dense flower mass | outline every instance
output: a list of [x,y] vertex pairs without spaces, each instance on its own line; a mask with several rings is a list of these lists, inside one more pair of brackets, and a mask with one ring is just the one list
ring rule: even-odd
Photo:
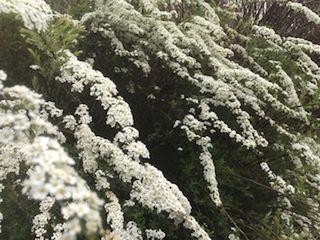
[[[18,202],[19,210],[27,214],[21,221],[28,222],[18,238],[27,239],[30,232],[35,240],[99,239],[103,240],[182,239],[223,239],[238,240],[242,239],[317,240],[320,235],[320,158],[319,125],[320,43],[285,35],[261,24],[272,3],[237,1],[173,0],[83,0],[79,6],[70,6],[69,15],[55,12],[42,0],[0,0],[0,43],[12,47],[21,54],[10,56],[8,60],[16,58],[22,69],[12,71],[0,53],[0,223],[6,238],[15,231],[9,219],[14,218],[10,211]],[[320,25],[320,17],[308,7],[295,1],[278,2],[280,6],[300,14],[312,24]],[[24,25],[11,29],[7,23],[8,19]],[[2,36],[2,26],[11,34]]]
[[54,17],[54,14],[49,5],[43,1],[29,0],[20,1],[10,0],[0,0],[0,12],[10,13],[11,12],[19,14],[23,20],[26,27],[31,29],[34,28],[39,31],[46,29],[50,21],[52,21]]

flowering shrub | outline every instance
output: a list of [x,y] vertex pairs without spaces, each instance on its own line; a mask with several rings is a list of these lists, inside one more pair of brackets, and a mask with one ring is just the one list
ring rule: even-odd
[[[0,0],[0,24],[3,37],[0,41],[5,50],[0,55],[0,123],[0,175],[2,236],[7,239],[103,239],[198,239],[202,240],[217,239],[318,239],[320,227],[320,170],[319,119],[320,45],[301,38],[280,36],[273,29],[257,24],[261,16],[250,22],[241,10],[242,5],[232,1],[223,4],[201,0],[157,0],[96,0],[92,6],[90,0],[69,10],[80,20],[54,11],[42,0]],[[319,16],[302,4],[290,1],[283,6],[307,15],[309,20],[317,24]],[[258,14],[265,14],[266,9]]]

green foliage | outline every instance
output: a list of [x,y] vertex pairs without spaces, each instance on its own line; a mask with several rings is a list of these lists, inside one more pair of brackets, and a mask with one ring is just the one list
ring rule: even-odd
[[[36,31],[23,28],[20,31],[26,42],[28,44],[27,49],[29,56],[33,62],[33,69],[35,74],[31,82],[25,84],[38,92],[40,92],[49,99],[56,100],[58,104],[65,102],[66,99],[74,99],[74,96],[66,92],[64,87],[59,84],[55,81],[55,77],[60,74],[60,68],[63,63],[62,56],[64,56],[64,51],[68,50],[72,52],[76,55],[80,55],[81,51],[76,49],[78,42],[81,38],[81,34],[85,33],[83,26],[76,25],[69,19],[62,17],[56,19],[45,32],[36,33]],[[66,97],[61,99],[60,96],[64,96]]]
[[28,70],[31,60],[28,55],[26,48],[26,44],[24,40],[20,35],[19,31],[23,26],[22,20],[16,14],[12,13],[1,13],[0,16],[0,68],[6,71],[11,84],[15,84],[17,82],[22,82],[26,79],[30,79],[31,78],[30,74]]
[[74,19],[81,19],[81,18],[84,14],[93,10],[95,5],[95,1],[93,0],[81,0],[77,2],[79,3],[73,4],[68,6],[66,12],[71,15]]

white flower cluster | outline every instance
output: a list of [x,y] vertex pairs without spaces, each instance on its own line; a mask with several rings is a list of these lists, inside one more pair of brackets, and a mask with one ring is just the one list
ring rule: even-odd
[[266,162],[263,162],[259,165],[261,165],[262,170],[266,172],[270,181],[270,185],[277,191],[282,194],[294,194],[295,192],[295,188],[290,184],[289,184],[279,176],[273,173],[273,171],[271,170]]
[[[272,38],[272,43],[276,45],[278,49],[293,51],[299,56],[296,63],[304,72],[310,79],[306,84],[305,90],[307,96],[313,96],[316,94],[319,87],[320,79],[319,75],[320,73],[320,69],[316,62],[308,55],[320,55],[320,46],[312,43],[309,41],[303,39],[290,37],[283,38],[281,42],[279,40],[275,41],[274,39],[280,39],[281,37],[275,33],[272,29],[266,27],[256,26],[253,28],[256,29],[255,34],[262,36],[264,31],[268,32],[273,35]],[[284,89],[284,93],[290,95],[292,94],[297,95],[295,89],[293,84],[290,90],[291,94],[289,94],[285,91],[290,89]],[[286,74],[283,70],[280,74],[284,76]],[[276,68],[281,67],[277,64],[275,64]],[[296,77],[301,81],[299,76]],[[288,79],[288,77],[285,78]]]
[[[2,70],[0,70],[0,81],[2,81],[6,80],[7,76],[7,74]],[[2,87],[1,86],[1,88],[2,88]]]
[[46,29],[48,25],[54,18],[54,14],[49,5],[45,1],[41,0],[0,0],[0,13],[14,13],[19,14],[22,18],[26,27],[30,29],[35,29],[38,31],[42,31]]
[[86,223],[86,227],[88,231],[96,232],[101,226],[101,222],[99,209],[102,204],[101,200],[89,189],[84,180],[80,178],[73,166],[74,162],[64,151],[60,144],[55,138],[61,139],[61,135],[53,125],[40,117],[43,110],[50,106],[48,115],[53,109],[55,113],[61,113],[51,103],[47,103],[39,97],[41,96],[34,93],[25,87],[17,86],[2,89],[0,94],[6,98],[0,101],[0,130],[11,128],[6,133],[7,137],[0,145],[0,180],[4,180],[9,173],[14,173],[18,174],[20,170],[19,165],[23,161],[28,168],[27,173],[27,178],[22,181],[23,190],[32,200],[43,200],[40,206],[41,214],[34,217],[34,231],[37,238],[42,239],[42,236],[46,233],[45,226],[50,219],[49,212],[53,199],[61,203],[61,215],[65,218],[66,224],[63,235],[69,235],[75,237],[82,230],[73,228],[71,222],[83,219]]
[[[0,211],[0,235],[2,232],[2,227],[3,215]],[[3,190],[4,189],[4,185],[2,184],[0,184],[0,194],[1,194]],[[3,199],[2,200],[1,195],[0,196],[0,205],[2,203]]]
[[7,79],[7,75],[4,71],[0,69],[0,89],[4,88],[3,87],[3,83],[1,83]]
[[239,235],[238,237],[239,233],[235,227],[232,227],[231,229],[232,233],[229,234],[228,237],[229,240],[240,240]]
[[[46,137],[39,137],[34,140],[32,144],[23,148],[22,150],[27,158],[26,163],[32,167],[27,172],[29,176],[23,183],[24,187],[23,191],[28,193],[32,199],[39,200],[43,200],[48,196],[52,196],[58,201],[72,201],[62,208],[62,213],[65,219],[68,221],[76,219],[85,219],[88,232],[96,232],[101,226],[101,221],[99,213],[99,208],[102,203],[95,193],[91,192],[85,181],[78,176],[73,167],[74,161],[66,155],[61,146],[56,141]],[[75,231],[75,235],[79,232]]]
[[121,209],[121,206],[118,199],[114,193],[108,191],[107,196],[110,201],[109,203],[105,204],[105,208],[108,215],[107,216],[107,221],[110,225],[113,230],[110,235],[114,238],[116,239],[127,240],[142,240],[141,231],[136,225],[134,222],[128,222],[126,226],[125,228],[125,226],[123,213]]
[[57,108],[53,102],[44,102],[46,103],[42,104],[43,109],[40,112],[41,118],[45,120],[47,120],[51,117],[56,117],[58,118],[62,116],[63,115],[63,111],[62,110]]
[[[100,3],[96,12],[87,14],[82,20],[93,33],[98,33],[107,40],[118,55],[135,62],[143,63],[148,71],[142,70],[144,74],[148,74],[151,66],[148,60],[156,58],[179,78],[187,81],[198,89],[200,99],[190,98],[182,98],[193,106],[189,113],[176,122],[185,133],[190,141],[194,141],[200,148],[199,160],[204,170],[204,177],[207,182],[211,197],[216,206],[222,206],[211,152],[211,142],[215,134],[222,134],[228,136],[248,149],[268,148],[269,140],[257,122],[257,118],[263,120],[278,133],[294,141],[299,133],[293,132],[284,124],[278,121],[278,115],[286,119],[301,122],[308,124],[309,113],[301,106],[301,99],[296,89],[295,80],[290,77],[279,64],[273,64],[275,74],[271,74],[255,61],[255,56],[248,54],[243,46],[234,44],[229,47],[224,40],[230,32],[221,27],[215,10],[202,0],[190,1],[185,1],[185,7],[198,9],[196,13],[191,13],[192,17],[185,19],[181,18],[179,24],[173,22],[174,14],[164,14],[165,8],[161,1],[120,1],[108,0]],[[316,72],[317,66],[308,55],[311,51],[315,52],[317,48],[308,44],[282,38],[271,29],[260,26],[253,26],[254,36],[259,36],[268,42],[271,46],[265,50],[279,51],[290,51],[295,48],[300,56],[298,61],[311,80],[306,84],[307,94],[312,95],[317,92],[318,81]],[[142,156],[137,154],[145,151],[136,143],[131,145],[123,144],[126,140],[121,131],[115,138],[115,142],[129,156],[134,159]],[[143,199],[150,191],[143,182],[136,181],[133,185],[140,192],[132,194],[133,198],[138,198],[151,208],[156,208],[154,201],[150,202]],[[251,66],[250,70],[230,60],[234,53],[239,54]],[[223,114],[217,112],[216,108],[222,108],[231,113],[233,125],[229,125]],[[268,177],[273,177],[274,186],[281,187],[283,182],[280,177],[270,173]],[[249,37],[240,36],[244,43],[250,41]],[[201,67],[208,70],[212,75],[202,73]],[[172,6],[178,6],[180,2],[172,2]],[[241,34],[233,32],[233,36],[237,37]],[[136,153],[128,149],[139,149]],[[137,139],[137,133],[131,133]],[[204,66],[203,62],[209,63]],[[303,61],[304,58],[310,61]]]
[[189,114],[184,119],[182,123],[181,129],[185,131],[190,142],[191,141],[195,141],[197,145],[201,147],[201,152],[199,158],[200,162],[203,167],[205,181],[206,180],[209,184],[208,188],[210,192],[210,196],[212,200],[218,207],[222,205],[218,188],[218,183],[216,179],[215,167],[213,161],[212,156],[210,152],[210,149],[212,146],[210,137],[206,136],[207,137],[203,137],[198,133],[200,133],[207,128],[204,123],[196,119],[193,115]]
[[118,126],[122,127],[131,126],[133,123],[133,119],[129,105],[124,101],[121,97],[117,96],[117,90],[115,84],[109,79],[103,76],[101,72],[93,70],[90,64],[80,61],[74,56],[70,52],[66,51],[65,54],[66,54],[65,58],[66,62],[61,68],[61,77],[57,77],[57,80],[63,83],[68,83],[72,85],[71,91],[77,92],[79,93],[83,92],[85,86],[88,86],[90,89],[90,94],[96,98],[96,100],[100,101],[102,106],[107,112],[107,116],[106,123],[112,127]]
[[279,71],[274,75],[278,78],[279,78],[279,85],[283,88],[286,101],[286,104],[290,107],[294,107],[298,109],[300,111],[307,117],[304,108],[301,107],[302,104],[301,103],[297,93],[295,89],[295,85],[294,85],[293,81],[283,69],[278,65],[276,65],[276,69]]
[[[131,62],[140,69],[147,75],[150,71],[150,67],[148,63],[146,54],[142,50],[140,46],[136,46],[131,49],[127,49],[117,34],[119,33],[127,38],[135,39],[135,41],[139,41],[141,35],[146,32],[138,25],[143,25],[145,22],[142,14],[135,10],[133,6],[125,0],[119,0],[117,1],[101,1],[97,2],[98,9],[94,12],[85,14],[81,21],[85,23],[90,22],[90,27],[93,32],[99,33],[110,42],[111,45],[114,49],[114,51],[117,56],[124,57]],[[126,21],[124,23],[121,16],[119,16],[119,10],[121,11],[121,15],[125,17]],[[107,18],[109,22],[105,22],[102,20]],[[96,20],[101,18],[102,22],[96,21]]]
[[7,144],[5,145],[1,145],[0,152],[0,181],[2,181],[6,179],[8,174],[13,173],[17,175],[19,173],[20,167],[20,162],[25,160],[23,156],[20,152],[19,150],[21,146],[20,145],[12,144]]
[[146,229],[145,231],[147,239],[150,240],[156,240],[156,239],[160,240],[164,239],[166,235],[161,229],[157,230],[151,229]]
[[[91,130],[88,125],[82,124],[76,128],[75,136],[78,140],[78,147],[82,154],[86,155],[86,152],[96,159],[95,164],[98,159],[104,159],[122,181],[126,183],[132,183],[132,188],[130,196],[133,201],[137,201],[141,204],[151,209],[161,212],[163,211],[168,213],[170,218],[174,220],[177,224],[183,222],[186,227],[195,232],[199,232],[202,234],[197,234],[198,237],[205,236],[207,237],[202,239],[210,239],[208,236],[194,218],[190,216],[191,210],[190,204],[184,195],[180,191],[177,186],[166,180],[161,171],[148,164],[142,164],[132,159],[127,155],[116,145],[106,139],[96,136]],[[126,139],[119,137],[119,134],[117,139]],[[137,132],[128,130],[128,132]],[[191,220],[192,224],[188,224]]]
[[286,5],[286,6],[296,12],[299,12],[305,15],[305,16],[309,22],[312,22],[318,25],[319,23],[320,25],[320,18],[317,14],[307,7],[302,4],[303,3],[293,2],[289,1]]
[[271,170],[266,162],[262,162],[260,165],[263,171],[266,172],[270,182],[269,182],[272,188],[277,191],[279,195],[278,198],[278,203],[280,203],[283,209],[281,212],[281,219],[283,223],[289,227],[289,229],[293,230],[294,228],[292,224],[294,218],[293,217],[293,212],[290,210],[293,208],[288,196],[295,194],[296,190],[292,185],[287,183],[283,178],[277,175]]
[[[317,167],[318,164],[320,164],[319,150],[319,145],[314,141],[310,139],[306,138],[307,139],[303,139],[298,142],[295,142],[291,145],[293,152],[297,154],[299,158],[297,159],[301,160],[299,161],[304,160],[306,164],[316,167]],[[302,162],[301,164],[298,165],[302,165]]]
[[[270,180],[271,185],[276,191],[280,193],[278,197],[278,202],[282,208],[280,215],[282,223],[287,226],[289,232],[287,234],[294,236],[298,239],[302,236],[304,236],[309,239],[315,239],[313,234],[310,228],[320,229],[319,223],[317,221],[313,222],[312,219],[319,219],[320,215],[319,212],[319,208],[318,197],[307,198],[305,203],[309,210],[307,214],[301,214],[296,212],[291,203],[289,199],[291,197],[295,194],[301,190],[295,188],[290,184],[286,183],[283,179],[272,172],[266,162],[261,163],[261,168],[267,173]],[[297,167],[303,172],[303,167],[309,168],[312,167],[315,173],[308,171],[305,176],[306,180],[306,183],[318,190],[319,190],[319,157],[312,151],[310,149],[311,145],[316,148],[318,154],[320,149],[319,145],[310,139],[304,139],[299,143],[293,144],[292,148],[300,154],[299,158],[303,159],[307,158],[309,160],[313,161]],[[300,230],[294,225],[298,224],[301,229]]]
[[233,234],[229,234],[228,239],[231,240],[240,240],[240,238],[234,234],[232,233]]
[[55,202],[54,198],[48,197],[44,199],[43,199],[40,204],[40,208],[39,208],[41,213],[37,215],[33,218],[33,220],[32,233],[33,231],[36,237],[35,240],[42,240],[44,239],[44,235],[47,233],[46,226],[49,222],[51,218],[50,211]]
[[276,34],[274,30],[264,26],[253,25],[252,29],[255,33],[256,34],[261,37],[265,39],[275,43],[277,44],[281,44],[282,42],[282,37],[277,34]]
[[[164,211],[169,213],[169,217],[173,219],[178,223],[188,221],[185,219],[193,219],[192,230],[201,232],[201,236],[206,235],[198,223],[190,216],[191,206],[187,200],[175,185],[167,181],[161,172],[150,165],[142,165],[138,162],[140,157],[149,158],[149,153],[144,144],[136,140],[139,135],[138,131],[132,127],[133,121],[132,115],[129,106],[121,98],[116,96],[117,92],[114,83],[99,72],[93,70],[89,64],[79,61],[69,53],[67,53],[67,61],[62,67],[62,76],[56,79],[61,82],[66,82],[72,85],[72,90],[81,93],[86,85],[90,86],[91,94],[101,101],[101,105],[107,110],[107,114],[106,123],[113,127],[117,126],[121,128],[114,138],[113,143],[103,138],[95,136],[88,125],[91,121],[87,106],[81,104],[74,113],[80,117],[79,125],[75,127],[76,121],[72,116],[68,116],[64,121],[68,126],[75,130],[75,136],[78,141],[77,145],[83,162],[84,170],[89,173],[94,173],[96,180],[96,186],[101,190],[109,189],[108,178],[108,174],[102,173],[98,169],[99,163],[98,159],[105,159],[107,162],[124,182],[130,182],[135,179],[132,185],[132,190],[130,195],[132,200],[136,200],[146,207],[159,211]],[[120,109],[119,103],[126,108],[124,111]],[[116,233],[116,236],[121,235],[121,233]],[[118,228],[123,231],[124,227]],[[117,227],[110,225],[113,229]]]
[[[201,0],[187,3],[201,8],[204,12],[203,16],[194,15],[193,19],[178,26],[170,21],[160,20],[157,15],[148,15],[147,19],[128,2],[123,0],[120,2],[109,0],[94,13],[82,20],[89,24],[93,32],[99,27],[112,33],[122,47],[129,42],[144,53],[149,52],[163,61],[178,76],[187,80],[199,87],[200,92],[213,94],[210,97],[215,99],[214,106],[226,106],[236,117],[238,123],[243,130],[243,134],[231,134],[231,136],[237,136],[236,140],[242,142],[246,147],[266,146],[267,142],[251,124],[251,118],[247,112],[243,110],[243,102],[257,111],[259,116],[265,118],[271,125],[275,126],[274,121],[265,114],[264,108],[270,105],[276,111],[302,121],[306,121],[305,113],[296,111],[280,101],[274,93],[279,94],[284,91],[278,85],[247,70],[227,59],[227,57],[233,55],[232,51],[222,46],[221,41],[226,35],[220,25],[217,17],[212,18],[208,16],[216,16],[215,11]],[[199,68],[199,63],[190,50],[196,48],[205,57],[209,59],[210,66],[217,69],[218,80],[200,74],[192,75],[191,70]],[[266,39],[276,47],[282,49],[277,45],[282,43],[281,37],[272,30],[265,27],[255,26],[254,30],[257,34]],[[144,32],[150,32],[150,37],[147,44],[141,41],[142,36],[129,37],[121,31],[131,31],[128,27],[124,30],[119,27],[128,25],[128,19],[132,25]],[[111,19],[116,21],[103,26],[103,19]],[[255,64],[261,74],[266,77],[267,72]],[[125,10],[113,9],[118,5],[125,6]],[[155,8],[159,7],[153,1],[149,7]],[[148,24],[153,23],[151,30]],[[120,19],[126,19],[125,23]],[[111,5],[113,10],[108,9]],[[142,7],[146,4],[144,0]],[[255,61],[251,58],[251,63]]]
[[207,233],[201,228],[197,222],[193,217],[190,216],[186,218],[183,224],[185,228],[186,228],[192,231],[191,236],[197,239],[202,240],[209,240],[211,239]]
[[[310,79],[306,84],[306,94],[309,96],[314,96],[319,88],[320,76],[319,78],[320,69],[318,65],[313,61],[309,55],[315,54],[318,55],[320,54],[320,46],[312,43],[309,41],[299,38],[288,37],[286,38],[282,38],[271,29],[266,27],[260,26],[254,26],[253,28],[255,35],[267,38],[269,41],[276,49],[281,50],[293,51],[299,56],[296,62],[297,66],[298,64],[304,72]],[[296,92],[293,85],[290,91],[291,93]],[[283,92],[289,95],[285,88]],[[278,68],[281,67],[277,64],[274,65]],[[282,71],[281,75],[287,74]],[[296,95],[296,93],[293,94]]]
[[[141,174],[142,178],[134,181],[132,188],[131,197],[133,200],[137,200],[142,204],[149,208],[157,210],[158,212],[165,211],[169,213],[169,217],[173,219],[178,223],[182,221],[184,226],[194,232],[192,235],[199,239],[210,239],[206,232],[201,228],[194,218],[190,216],[191,207],[186,198],[182,194],[177,187],[166,180],[165,179],[160,171],[149,165],[142,166],[135,163],[135,171]],[[129,163],[126,163],[127,168],[129,167]],[[121,170],[123,171],[125,169],[118,169],[118,171]],[[130,178],[134,177],[133,174]],[[129,176],[125,177],[129,179]]]
[[297,169],[301,169],[302,170],[306,168],[313,169],[308,171],[305,175],[306,179],[306,183],[318,191],[320,190],[320,146],[316,141],[311,138],[304,138],[297,142],[293,142],[291,146],[292,147],[292,151],[291,155],[293,163],[295,164]]
[[284,45],[287,44],[288,44],[287,48],[293,48],[300,49],[305,52],[309,54],[320,54],[320,45],[313,43],[307,40],[300,38],[288,37],[284,39],[285,41]]
[[[28,135],[25,134],[25,131],[29,131],[30,127],[34,129],[38,135],[43,134],[47,134],[55,137],[62,142],[65,140],[64,136],[59,132],[57,127],[51,124],[45,119],[42,118],[43,115],[49,116],[51,111],[44,114],[46,110],[46,104],[39,94],[34,93],[25,87],[16,85],[16,86],[9,88],[4,88],[1,93],[5,97],[0,102],[2,109],[0,109],[0,127],[1,125],[0,134],[1,134],[0,143],[8,144],[16,139],[20,142],[29,141]],[[12,111],[15,107],[18,110]]]
[[[117,145],[126,153],[126,156],[138,162],[142,158],[149,158],[149,153],[145,145],[141,142],[136,140],[140,133],[132,127],[133,119],[129,106],[121,97],[117,96],[117,90],[115,84],[109,79],[103,76],[100,72],[93,70],[89,64],[80,61],[67,52],[67,61],[62,67],[62,76],[57,80],[72,84],[72,89],[81,92],[87,84],[90,88],[90,93],[100,101],[102,106],[107,112],[106,123],[112,127],[120,128],[113,141]],[[92,147],[92,143],[96,142],[95,136],[90,132],[90,128],[84,126],[90,123],[92,119],[88,112],[88,106],[81,104],[74,114],[79,116],[81,125],[77,128],[77,123],[74,117],[68,115],[64,120],[67,127],[75,131],[75,136],[78,140],[78,148],[82,150],[79,154],[82,160],[84,170],[89,173],[93,173],[96,181],[96,188],[101,191],[111,188],[108,180],[109,174],[98,169],[98,163],[97,159],[108,149],[101,150],[98,143]]]
[[233,44],[229,46],[232,51],[237,54],[247,63],[248,63],[254,73],[258,74],[261,76],[267,76],[268,74],[268,72],[254,60],[254,58],[248,54],[245,48],[238,44]]

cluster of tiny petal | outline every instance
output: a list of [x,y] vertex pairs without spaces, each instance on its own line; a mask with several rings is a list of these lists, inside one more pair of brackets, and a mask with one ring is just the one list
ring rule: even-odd
[[7,75],[4,71],[0,69],[0,89],[4,88],[3,87],[3,83],[1,83],[7,79]]
[[44,239],[44,235],[47,233],[46,226],[49,222],[51,218],[50,211],[55,201],[53,198],[49,197],[43,199],[40,204],[40,214],[36,215],[33,219],[33,222],[32,231],[35,235],[36,236],[35,240],[42,240]]
[[[1,94],[7,99],[1,101],[1,107],[0,128],[3,129],[10,127],[9,136],[6,140],[1,142],[0,149],[0,168],[1,180],[5,179],[7,174],[12,173],[18,173],[20,169],[19,166],[22,160],[28,168],[26,180],[22,181],[23,190],[31,199],[43,201],[40,207],[40,214],[34,218],[34,233],[40,240],[47,231],[43,228],[50,219],[49,212],[49,200],[53,198],[57,201],[63,203],[61,212],[69,227],[72,220],[85,219],[88,231],[97,231],[101,226],[101,221],[99,213],[99,209],[102,203],[95,193],[91,192],[84,180],[80,178],[73,166],[74,162],[64,151],[57,139],[60,137],[56,127],[42,118],[41,110],[48,109],[47,115],[60,116],[61,112],[56,109],[52,103],[47,103],[37,94],[22,86],[16,86],[14,87],[1,89]],[[64,234],[69,234],[73,233],[74,238],[81,229],[77,232],[68,227]],[[10,107],[18,110],[11,110]],[[33,135],[28,135],[32,131]]]
[[65,219],[69,220],[73,218],[85,219],[92,232],[96,231],[100,227],[101,221],[98,210],[101,203],[96,194],[91,192],[84,182],[77,174],[71,165],[75,162],[67,156],[59,144],[55,141],[45,137],[40,137],[35,139],[32,144],[23,148],[24,153],[27,157],[27,164],[32,166],[28,172],[29,177],[24,182],[24,191],[28,193],[32,199],[41,200],[45,199],[48,196],[52,196],[58,201],[64,201],[71,200],[71,202],[62,208],[62,213]]
[[110,225],[113,230],[114,231],[110,234],[113,238],[127,240],[142,240],[142,234],[141,230],[137,227],[135,223],[130,221],[125,226],[124,221],[123,213],[121,209],[121,206],[117,197],[112,192],[108,192],[107,195],[110,201],[109,203],[105,204],[105,208],[108,215],[107,216],[107,221]]
[[26,27],[30,29],[35,29],[39,31],[43,31],[47,28],[49,23],[54,19],[54,13],[46,2],[42,0],[0,0],[0,12],[9,13],[11,12],[19,14],[22,18]]
[[115,84],[109,79],[103,76],[101,72],[92,69],[91,65],[85,62],[80,61],[73,55],[67,51],[65,53],[65,58],[66,62],[61,68],[61,76],[56,79],[63,83],[69,83],[71,86],[71,91],[80,93],[84,91],[84,87],[87,86],[90,88],[90,94],[96,98],[96,100],[100,101],[102,106],[107,112],[107,116],[106,123],[112,127],[118,126],[122,127],[131,126],[133,123],[133,119],[131,111],[129,106],[121,97],[117,96],[117,90]]
[[146,229],[145,232],[146,236],[148,240],[158,240],[156,239],[160,240],[164,239],[166,235],[161,229],[157,230],[151,229]]
[[216,179],[215,167],[213,161],[212,156],[209,150],[212,146],[210,137],[202,137],[201,135],[197,135],[202,131],[206,129],[206,127],[204,123],[196,119],[193,115],[189,114],[184,118],[183,123],[181,127],[187,135],[189,141],[195,141],[197,145],[201,147],[202,150],[199,157],[200,162],[203,167],[204,178],[209,183],[208,188],[210,192],[210,197],[217,207],[222,205],[218,188],[218,183]]
[[[130,108],[126,107],[129,111],[125,114],[126,116],[121,117],[121,111],[117,110],[117,105],[119,105],[119,100],[125,103],[121,98],[115,98],[116,88],[112,88],[111,92],[107,82],[113,83],[107,78],[102,79],[104,83],[92,75],[102,77],[102,75],[87,65],[79,61],[74,57],[69,55],[69,60],[66,64],[62,66],[62,77],[57,80],[73,84],[80,81],[80,86],[88,85],[91,86],[91,94],[97,97],[103,107],[108,110],[106,122],[114,121],[119,124],[122,128],[114,138],[115,145],[105,139],[96,136],[91,130],[88,125],[90,121],[84,121],[81,117],[86,116],[85,119],[88,119],[88,108],[82,105],[76,110],[76,115],[80,116],[79,126],[74,126],[74,118],[68,117],[67,123],[75,129],[75,136],[78,140],[77,146],[80,151],[80,155],[83,161],[84,169],[88,172],[95,172],[96,186],[100,191],[109,187],[107,179],[108,175],[100,172],[98,169],[98,159],[108,158],[108,162],[123,181],[127,182],[131,182],[133,178],[137,178],[132,185],[131,198],[150,208],[159,211],[157,212],[165,211],[169,213],[169,217],[173,219],[178,223],[182,221],[186,217],[190,215],[191,207],[187,200],[175,185],[167,181],[160,171],[148,164],[144,165],[139,164],[137,160],[141,157],[145,158],[149,157],[149,153],[144,144],[136,140],[139,134],[135,129],[130,126],[134,122],[122,123],[121,118],[131,116]],[[121,229],[122,233],[116,232],[114,236],[122,236],[124,227],[120,228],[120,222],[115,220],[110,221],[111,225],[112,229]],[[80,67],[86,70],[89,74],[83,74],[79,77],[76,71]],[[196,231],[202,231],[200,226],[194,219],[195,225],[193,228]],[[112,219],[118,219],[110,216],[108,210],[108,216]],[[83,87],[80,87],[79,92],[83,91]],[[109,124],[112,128],[115,124]],[[114,227],[112,225],[118,222]],[[94,74],[89,73],[94,72]]]
[[262,170],[266,172],[270,181],[270,184],[274,189],[283,194],[294,194],[295,192],[295,188],[290,184],[289,184],[279,176],[273,173],[273,171],[271,170],[266,162],[263,162],[259,165],[261,165]]
[[[121,180],[128,183],[132,182],[132,188],[130,196],[133,201],[137,201],[143,205],[158,212],[162,212],[163,211],[169,213],[169,217],[177,223],[185,222],[185,219],[192,219],[193,224],[191,225],[187,224],[186,227],[196,232],[200,232],[202,237],[204,231],[198,223],[190,216],[191,208],[190,204],[183,194],[180,191],[177,186],[166,180],[161,171],[148,164],[142,164],[132,159],[128,156],[116,145],[106,139],[96,136],[87,125],[81,124],[77,129],[75,135],[78,140],[78,147],[82,152],[91,151],[97,152],[96,159],[105,159],[107,162],[117,174]],[[118,210],[116,216],[110,217],[110,223],[115,224],[114,228],[120,228],[122,219],[120,211]],[[108,211],[111,206],[115,206],[119,209],[118,205],[108,205]],[[117,197],[112,193],[110,193],[113,198]],[[129,130],[130,134],[132,138],[132,131]],[[112,222],[111,219],[119,219]],[[138,135],[134,134],[133,138]],[[207,239],[211,239],[207,235]],[[120,139],[127,139],[121,137]],[[116,233],[118,236],[120,233]]]
[[305,16],[309,22],[312,22],[318,25],[319,23],[320,25],[320,18],[317,14],[307,7],[305,6],[301,3],[289,1],[286,5],[286,6],[294,11],[299,12],[305,15]]

